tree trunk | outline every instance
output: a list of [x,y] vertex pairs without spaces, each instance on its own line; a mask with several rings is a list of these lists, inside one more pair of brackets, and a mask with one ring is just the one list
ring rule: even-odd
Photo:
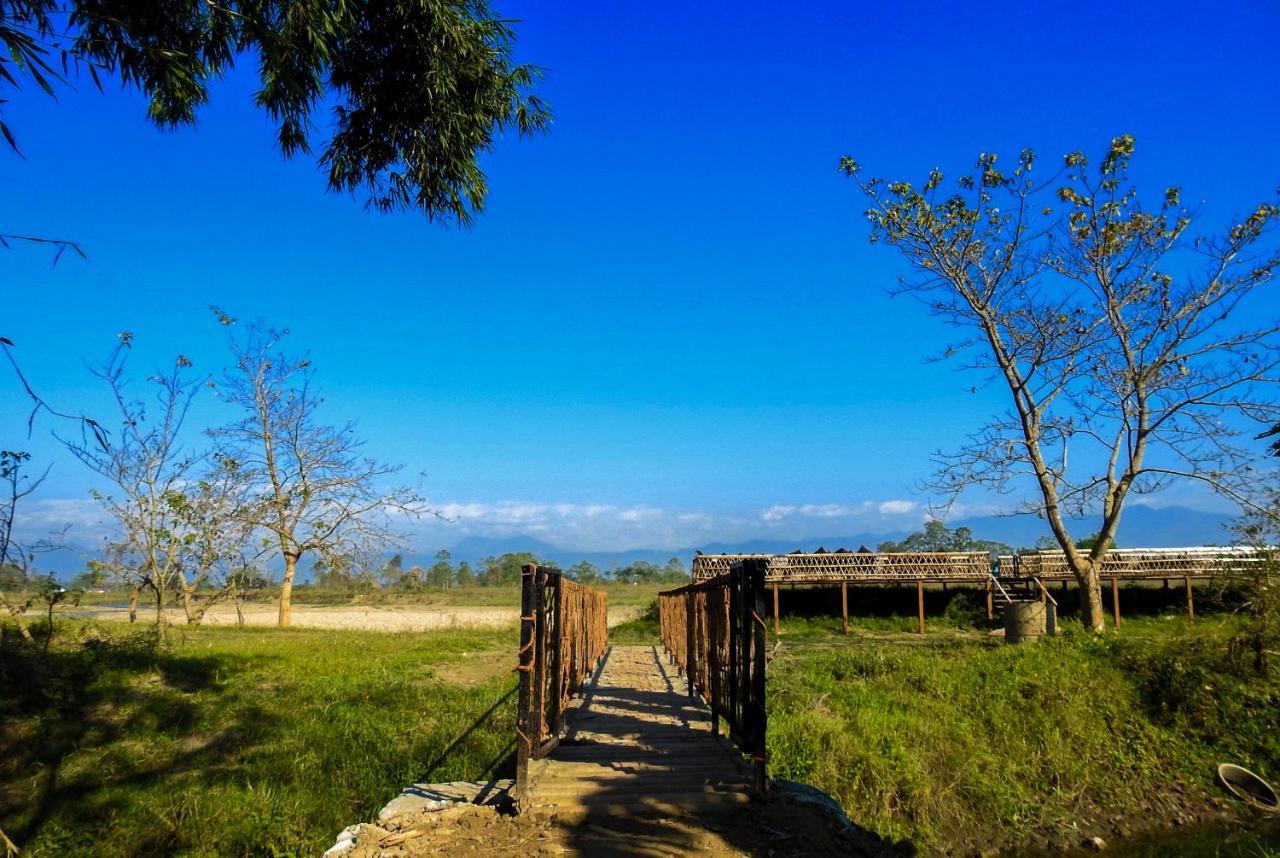
[[137,609],[140,592],[140,587],[135,586],[132,590],[128,609],[129,621],[133,624],[137,619]]
[[288,627],[291,623],[291,596],[292,586],[297,567],[298,555],[287,552],[284,556],[285,562],[285,568],[279,604],[278,627]]
[[1079,595],[1082,624],[1088,629],[1095,632],[1101,632],[1105,630],[1105,613],[1101,593],[1101,580],[1095,568],[1091,565],[1085,569],[1077,571],[1077,576],[1079,583]]
[[194,596],[190,588],[184,586],[181,593],[183,607],[188,625],[198,625],[202,618],[203,611],[198,610],[195,603]]

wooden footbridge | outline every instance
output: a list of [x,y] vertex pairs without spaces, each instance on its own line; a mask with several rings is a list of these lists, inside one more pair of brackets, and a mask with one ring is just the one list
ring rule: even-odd
[[[915,584],[920,602],[919,628],[924,633],[924,585],[985,584],[990,619],[993,590],[1005,592],[1000,582],[1034,582],[1042,599],[1053,600],[1041,579],[1063,579],[1065,564],[1054,551],[994,560],[981,551],[886,555],[863,552],[695,557],[692,584],[659,595],[662,647],[608,647],[606,594],[565,579],[558,570],[530,565],[523,570],[517,737],[517,776],[513,794],[518,808],[554,807],[558,815],[700,812],[765,797],[766,789],[766,616],[777,623],[779,586],[840,586],[847,630],[849,584]],[[1192,614],[1191,579],[1236,574],[1260,560],[1253,552],[1231,548],[1109,551],[1101,573],[1111,581],[1115,618],[1119,625],[1118,581],[1181,577],[1187,582],[1188,612]],[[772,588],[772,612],[767,609],[766,588]]]
[[605,594],[566,579],[555,569],[525,566],[522,594],[516,785],[513,793],[519,810],[549,808],[563,819],[596,815],[699,814],[734,807],[765,794],[764,607],[763,565],[752,560],[710,580],[661,594],[663,649],[651,646],[608,647]]

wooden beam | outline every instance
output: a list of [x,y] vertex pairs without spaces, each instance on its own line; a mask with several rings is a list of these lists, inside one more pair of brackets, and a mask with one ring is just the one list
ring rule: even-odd
[[773,607],[773,622],[775,635],[779,632],[779,586],[776,582],[772,584]]
[[842,634],[848,634],[848,585],[847,581],[841,581]]
[[925,633],[925,615],[923,579],[917,579],[918,611],[918,633],[922,635]]
[[992,579],[988,578],[986,582],[986,605],[987,621],[989,626],[994,623],[994,604],[993,595],[994,583]]
[[1189,621],[1194,621],[1195,617],[1194,608],[1194,601],[1192,584],[1192,580],[1190,576],[1184,577],[1187,608],[1187,613]]
[[1118,580],[1116,577],[1111,577],[1111,586],[1113,606],[1113,612],[1114,628],[1119,629],[1121,624],[1120,605],[1119,599]]

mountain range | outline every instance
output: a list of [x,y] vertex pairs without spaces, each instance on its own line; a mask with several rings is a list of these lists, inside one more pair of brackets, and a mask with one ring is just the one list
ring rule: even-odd
[[[454,563],[465,560],[475,566],[486,557],[518,552],[530,552],[545,562],[565,567],[584,560],[606,570],[642,561],[664,564],[674,556],[687,563],[696,551],[708,554],[786,553],[794,550],[813,551],[821,547],[831,551],[841,547],[856,551],[861,545],[871,549],[888,540],[900,540],[909,534],[905,529],[879,532],[859,532],[794,539],[758,539],[736,542],[712,542],[675,549],[637,548],[615,551],[585,551],[557,545],[525,534],[500,537],[469,536],[449,548]],[[1233,538],[1228,528],[1235,516],[1174,506],[1159,508],[1135,506],[1125,511],[1116,542],[1119,547],[1169,547],[1226,544]],[[1032,515],[1005,516],[976,516],[947,522],[950,527],[968,527],[975,538],[1001,542],[1016,548],[1033,546],[1039,538],[1050,535],[1046,522]],[[1090,519],[1072,521],[1081,538],[1092,532]],[[405,556],[405,562],[429,565],[434,557]]]

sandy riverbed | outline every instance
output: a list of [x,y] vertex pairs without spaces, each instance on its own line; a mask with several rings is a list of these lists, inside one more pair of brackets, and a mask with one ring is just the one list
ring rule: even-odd
[[[292,624],[297,627],[397,632],[404,631],[425,631],[456,628],[499,628],[515,626],[520,612],[514,607],[387,606],[315,606],[294,604],[292,612]],[[277,619],[276,605],[255,604],[244,607],[244,624],[254,626],[275,626]],[[82,606],[67,613],[79,617],[115,621],[128,621],[128,611],[113,607]],[[234,605],[221,604],[210,609],[203,620],[204,625],[234,625],[238,622]],[[618,606],[609,609],[609,625],[613,626],[636,617],[642,609],[635,606]],[[185,624],[185,616],[181,610],[171,608],[168,612],[170,623]],[[138,614],[139,621],[149,621],[154,613],[140,606]]]

